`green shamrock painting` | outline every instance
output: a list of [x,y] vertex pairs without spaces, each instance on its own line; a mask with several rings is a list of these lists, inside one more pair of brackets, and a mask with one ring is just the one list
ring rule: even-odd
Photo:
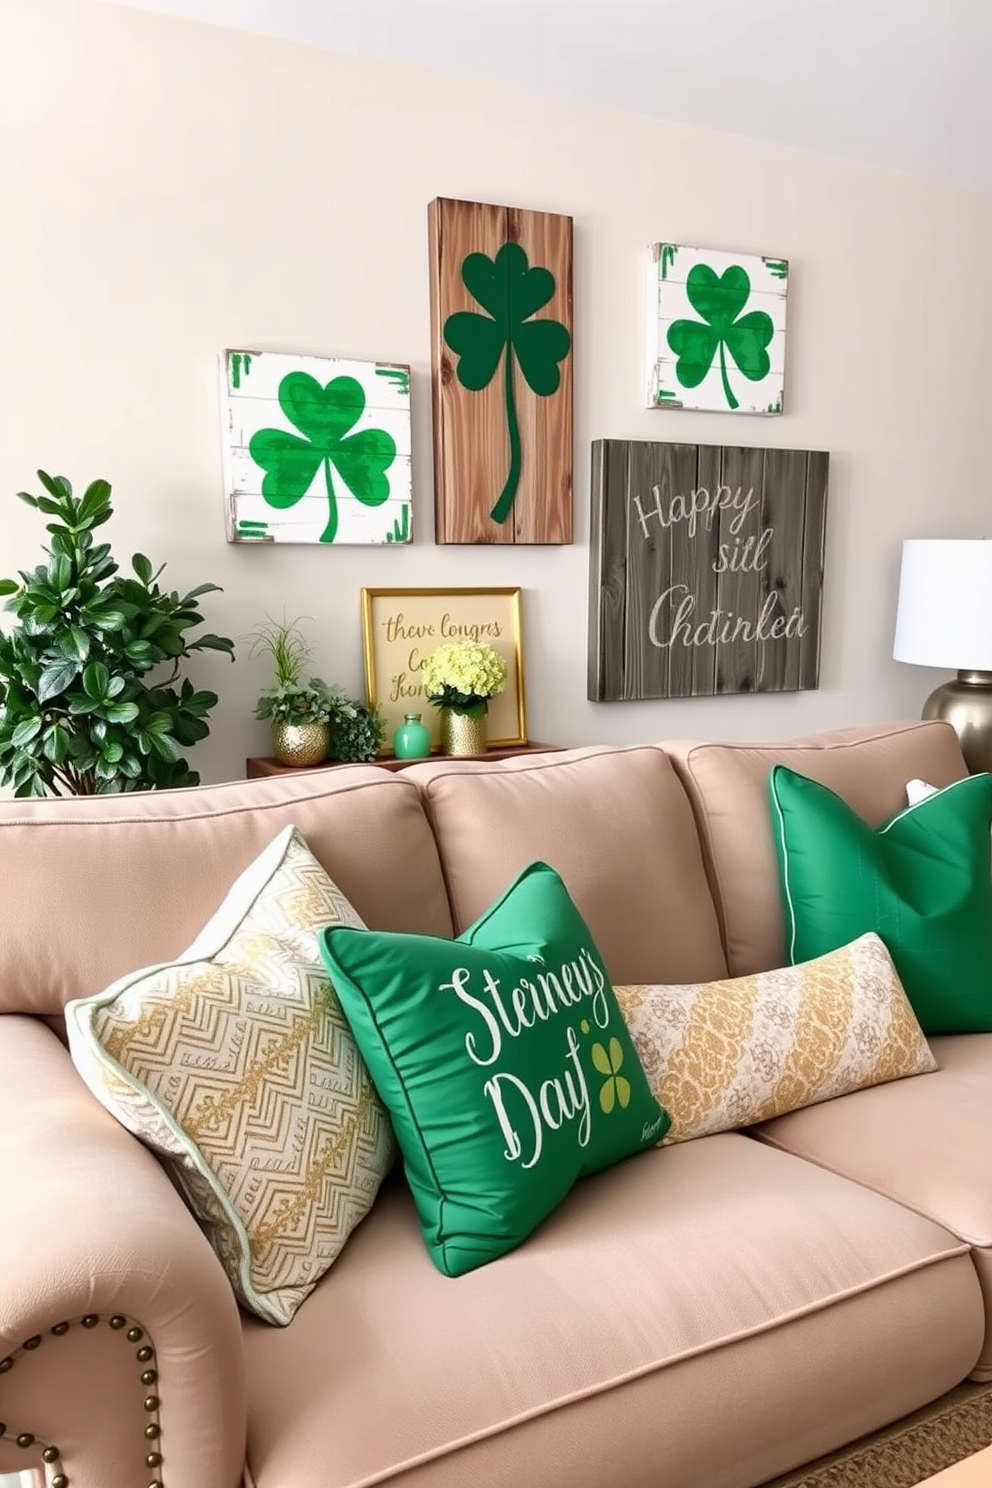
[[223,358],[222,409],[229,540],[313,543],[402,543],[410,540],[410,449],[409,368],[343,360],[228,351]]
[[648,406],[769,414],[782,413],[788,271],[786,260],[659,244],[652,249],[649,270],[648,319]]
[[469,391],[480,392],[492,382],[502,361],[504,402],[508,445],[508,466],[505,480],[490,513],[493,521],[503,524],[511,514],[520,479],[522,455],[521,438],[515,391],[516,368],[532,392],[545,398],[557,392],[561,378],[559,365],[570,352],[571,338],[567,327],[552,318],[532,319],[553,298],[556,286],[553,274],[545,267],[530,265],[526,251],[516,242],[503,243],[492,259],[479,251],[466,255],[461,268],[462,281],[483,312],[459,310],[446,317],[443,330],[445,343],[457,355],[456,378]]

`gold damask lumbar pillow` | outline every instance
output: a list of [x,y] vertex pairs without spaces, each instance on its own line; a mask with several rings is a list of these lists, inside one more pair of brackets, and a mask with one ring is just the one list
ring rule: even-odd
[[238,1298],[270,1323],[287,1324],[369,1209],[395,1152],[392,1130],[322,961],[317,934],[332,924],[364,929],[362,920],[313,856],[297,829],[288,826],[237,880],[220,908],[182,958],[127,975],[101,994],[67,1004],[66,1015],[72,1058],[91,1091],[116,1118],[160,1156],[217,1252]]
[[893,1079],[936,1070],[936,1063],[882,940],[870,932],[846,946],[804,963],[742,978],[692,985],[617,986],[616,995],[654,1094],[672,1117],[665,1144],[758,1123],[795,1109]]

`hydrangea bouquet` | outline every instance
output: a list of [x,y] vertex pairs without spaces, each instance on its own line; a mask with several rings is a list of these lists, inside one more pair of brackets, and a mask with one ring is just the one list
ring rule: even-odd
[[489,699],[503,692],[507,681],[507,668],[504,659],[486,642],[455,641],[442,644],[425,658],[421,670],[421,680],[425,695],[434,706],[472,717],[480,718],[487,714]]

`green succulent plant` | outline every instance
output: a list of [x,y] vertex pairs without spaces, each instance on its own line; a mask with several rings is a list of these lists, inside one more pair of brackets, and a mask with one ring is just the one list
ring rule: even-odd
[[266,621],[247,637],[251,642],[249,656],[266,655],[271,659],[276,681],[259,694],[254,717],[280,723],[329,722],[334,712],[346,699],[342,690],[314,676],[304,678],[313,651],[299,625],[303,617],[279,622],[267,617]]
[[378,711],[350,698],[340,686],[306,674],[312,655],[312,649],[301,628],[301,621],[312,617],[305,616],[290,620],[275,621],[270,617],[247,638],[252,642],[249,655],[267,655],[272,661],[276,679],[273,685],[262,690],[257,702],[254,717],[280,723],[298,724],[316,722],[329,724],[330,757],[348,762],[368,760],[375,757],[385,737],[385,723]]
[[157,583],[165,565],[156,568],[141,552],[131,556],[132,577],[121,573],[108,544],[94,542],[94,531],[112,517],[111,486],[105,479],[94,480],[78,498],[67,478],[37,471],[45,495],[18,492],[19,499],[49,518],[46,561],[15,579],[0,579],[0,594],[19,623],[0,636],[0,783],[22,796],[93,794],[196,785],[200,778],[181,753],[208,735],[207,717],[219,700],[215,692],[195,689],[187,677],[180,680],[182,665],[197,650],[218,650],[233,657],[233,641],[208,632],[191,640],[186,633],[203,622],[197,600],[219,586],[205,583],[184,594],[165,590]]

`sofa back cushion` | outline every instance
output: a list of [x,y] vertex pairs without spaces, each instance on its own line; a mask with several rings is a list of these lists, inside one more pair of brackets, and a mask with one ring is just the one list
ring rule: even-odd
[[356,766],[193,789],[78,798],[13,801],[0,804],[0,1010],[60,1015],[66,1001],[95,994],[128,972],[179,956],[213,914],[240,873],[287,824],[295,824],[316,857],[368,925],[383,929],[451,935],[451,920],[433,836],[414,783],[372,766]]
[[656,747],[583,749],[501,762],[426,762],[403,773],[420,783],[437,840],[457,933],[474,922],[530,862],[541,859],[557,870],[586,922],[614,982],[702,981],[727,975],[715,909],[709,891],[692,814],[687,797],[666,755]]
[[664,746],[684,784],[694,810],[712,891],[718,909],[728,965],[732,976],[751,975],[786,963],[784,922],[769,802],[769,775],[774,764],[780,764],[833,790],[873,828],[906,806],[906,785],[915,776],[941,788],[968,774],[955,733],[948,724],[934,721],[897,723],[827,732],[778,744],[756,745],[671,741]]

